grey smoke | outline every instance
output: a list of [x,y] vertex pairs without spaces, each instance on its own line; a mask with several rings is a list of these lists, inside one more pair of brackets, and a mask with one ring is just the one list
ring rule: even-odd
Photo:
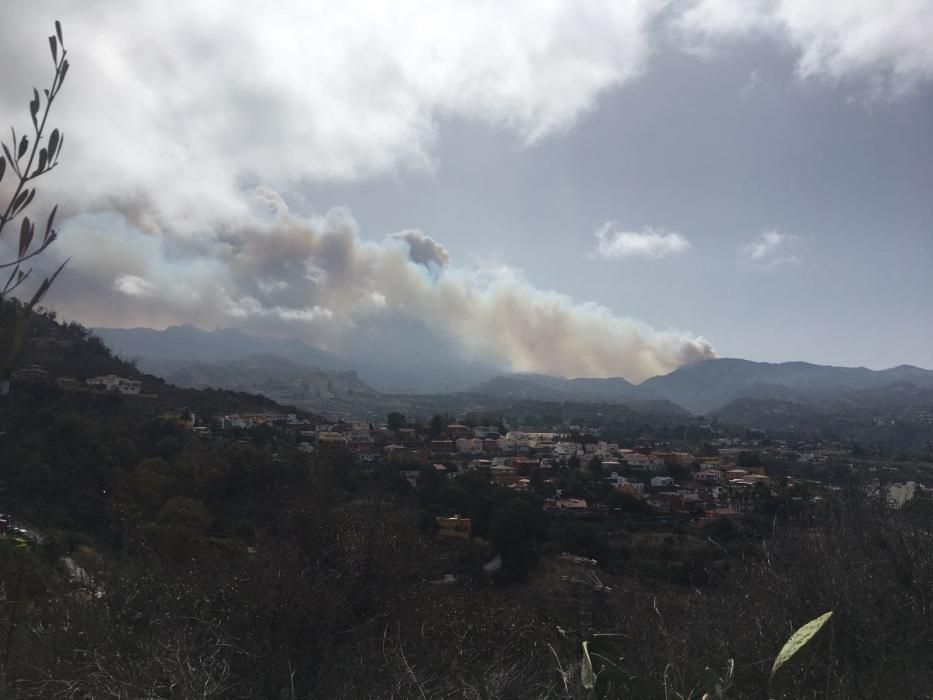
[[432,264],[438,268],[445,268],[450,261],[450,256],[447,250],[440,244],[418,230],[409,230],[392,234],[391,238],[404,241],[408,244],[410,257],[413,262],[423,265],[431,269]]
[[685,332],[661,332],[595,304],[575,302],[567,296],[533,287],[517,269],[502,265],[456,266],[444,246],[421,231],[410,230],[388,236],[379,242],[362,240],[355,220],[347,209],[334,209],[321,217],[298,217],[274,191],[260,187],[244,200],[243,209],[249,213],[216,221],[196,236],[166,228],[155,232],[137,227],[138,210],[72,217],[62,237],[62,252],[75,256],[56,305],[94,325],[163,325],[187,321],[206,327],[229,325],[305,339],[339,354],[360,327],[388,318],[408,319],[422,324],[431,333],[449,340],[465,360],[505,365],[516,371],[552,372],[569,376],[622,376],[635,381],[671,370],[687,362],[716,355],[708,340]]

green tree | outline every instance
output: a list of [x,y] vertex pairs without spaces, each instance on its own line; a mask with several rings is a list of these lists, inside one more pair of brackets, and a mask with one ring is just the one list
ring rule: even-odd
[[533,561],[533,541],[529,526],[519,507],[512,503],[496,511],[489,529],[489,540],[502,559],[502,565],[498,576],[503,580],[522,580],[527,574]]
[[697,455],[702,458],[710,458],[717,457],[719,453],[718,449],[714,447],[711,443],[706,442],[698,449]]
[[398,431],[406,426],[406,417],[401,412],[390,412],[387,416],[387,426],[389,430]]
[[611,509],[625,515],[652,515],[655,511],[644,500],[632,494],[617,490],[613,490],[607,497],[605,501],[606,505]]
[[587,482],[584,491],[584,496],[587,501],[595,503],[602,503],[613,490],[612,486],[602,479],[593,479]]
[[667,475],[672,477],[676,481],[684,480],[692,477],[696,464],[688,464],[675,462],[671,462],[666,466]]
[[923,490],[917,489],[911,499],[906,502],[902,509],[903,515],[914,522],[922,525],[928,527],[933,523],[933,497],[928,490]]
[[535,469],[531,472],[529,487],[533,494],[541,498],[549,498],[553,496],[555,491],[554,487],[545,480],[541,469]]
[[704,525],[704,533],[709,536],[721,542],[726,543],[732,542],[740,536],[740,531],[735,521],[727,517],[720,517]]
[[590,481],[578,469],[562,468],[558,481],[558,487],[561,491],[561,496],[566,497],[581,498],[585,497]]
[[563,527],[560,536],[561,548],[565,551],[579,555],[587,556],[601,561],[607,558],[609,548],[607,536],[593,525],[588,523],[570,522]]
[[442,489],[446,482],[446,478],[437,472],[432,466],[429,465],[422,468],[419,473],[416,482],[416,486],[419,498],[419,506],[423,508],[440,503],[440,497]]
[[431,419],[429,425],[429,435],[433,438],[437,438],[443,433],[446,428],[447,423],[441,415],[435,414]]
[[157,509],[164,502],[178,493],[179,486],[176,480],[170,476],[171,466],[162,458],[151,458],[142,460],[128,481],[127,488],[139,505],[146,509],[151,510]]
[[203,503],[194,499],[183,496],[178,496],[167,501],[160,511],[158,518],[159,522],[165,525],[173,525],[200,532],[206,530],[211,522],[211,517]]

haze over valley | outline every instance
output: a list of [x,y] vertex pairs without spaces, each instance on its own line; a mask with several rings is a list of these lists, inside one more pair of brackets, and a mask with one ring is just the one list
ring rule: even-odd
[[[736,415],[739,406],[754,416],[776,401],[803,410],[832,413],[851,403],[870,410],[876,401],[890,403],[896,389],[903,390],[903,409],[922,408],[924,400],[933,400],[933,371],[906,365],[883,370],[826,366],[800,362],[762,363],[730,358],[698,360],[636,384],[622,378],[570,377],[530,373],[497,373],[490,368],[484,376],[477,367],[457,367],[456,358],[447,358],[438,375],[423,374],[414,386],[399,385],[400,375],[364,365],[359,371],[338,356],[296,340],[254,336],[232,329],[202,331],[190,325],[156,331],[149,329],[93,329],[117,355],[134,361],[139,368],[181,387],[201,388],[212,387],[263,394],[284,403],[351,418],[371,419],[399,409],[427,416],[439,410],[460,411],[479,405],[489,409],[516,400],[567,402],[619,403],[633,408],[671,414],[726,414],[736,422],[746,422]],[[792,424],[793,412],[785,419]]]

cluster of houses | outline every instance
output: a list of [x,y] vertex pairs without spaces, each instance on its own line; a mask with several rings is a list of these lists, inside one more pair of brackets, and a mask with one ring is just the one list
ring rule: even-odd
[[313,423],[300,418],[294,413],[285,414],[264,412],[266,413],[238,413],[222,415],[215,418],[215,422],[221,430],[242,429],[251,429],[262,425],[285,426],[296,428],[313,428]]
[[[381,464],[397,465],[399,476],[416,489],[425,468],[450,478],[466,472],[480,472],[497,485],[518,491],[532,490],[533,475],[555,495],[544,506],[554,514],[587,517],[605,512],[609,506],[560,493],[560,474],[568,467],[579,470],[589,479],[602,480],[609,489],[640,499],[660,516],[689,517],[698,527],[720,517],[741,517],[744,512],[757,509],[763,497],[771,494],[771,480],[760,466],[740,465],[742,455],[757,447],[754,441],[715,437],[708,443],[716,447],[715,456],[702,456],[694,452],[650,447],[625,448],[590,435],[505,429],[501,426],[446,425],[439,435],[425,428],[407,426],[393,429],[363,421],[332,421],[318,417],[301,417],[291,413],[240,413],[214,417],[214,425],[225,431],[269,425],[291,432],[300,450],[309,453],[334,445],[349,450],[363,469]],[[828,463],[846,456],[838,447],[802,449],[771,440],[771,450],[778,455],[794,450],[800,462]],[[437,519],[437,532],[450,538],[469,537],[469,519],[450,517]],[[915,495],[913,482],[891,487],[887,498],[896,508]],[[192,430],[207,434],[211,429],[192,420]]]
[[[498,426],[447,425],[439,436],[409,426],[394,430],[364,422],[342,422],[301,421],[293,415],[266,414],[248,415],[222,416],[221,426],[247,428],[266,423],[293,427],[297,431],[300,448],[310,453],[328,444],[342,446],[352,451],[363,466],[384,462],[400,466],[400,476],[416,488],[421,473],[426,468],[451,477],[463,472],[481,470],[493,483],[518,491],[530,489],[533,473],[556,486],[560,469],[570,464],[594,478],[603,479],[610,488],[639,497],[659,513],[740,511],[750,507],[751,499],[734,498],[736,493],[766,490],[769,481],[761,469],[739,468],[735,461],[740,450],[725,450],[715,458],[699,458],[690,452],[656,450],[649,447],[630,449],[589,436],[576,440],[563,433],[505,430]],[[563,498],[559,492],[547,505],[558,511],[581,512],[603,507],[578,498]],[[598,470],[589,468],[598,460]]]
[[128,395],[137,395],[141,392],[142,386],[142,381],[118,376],[113,374],[103,376],[93,377],[86,380],[88,386],[110,392],[115,392]]
[[[31,364],[17,369],[12,374],[13,378],[33,382],[54,383],[62,388],[70,390],[86,390],[110,392],[126,395],[140,395],[142,388],[142,381],[113,374],[91,377],[82,382],[75,378],[63,376],[57,377],[53,376],[45,369],[35,364]],[[0,395],[4,395],[10,392],[10,382],[7,378],[0,381]]]

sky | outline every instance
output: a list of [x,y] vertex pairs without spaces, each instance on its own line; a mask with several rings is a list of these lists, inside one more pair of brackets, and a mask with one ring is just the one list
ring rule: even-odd
[[164,326],[184,322],[299,338],[340,354],[356,365],[395,367],[411,381],[421,373],[461,380],[496,369],[643,379],[700,358],[723,356],[883,368],[903,363],[933,367],[933,16],[930,0],[766,0],[443,2],[71,2],[11,3],[0,36],[0,65],[8,66],[0,92],[3,122],[26,127],[32,85],[47,79],[50,67],[46,37],[60,18],[72,66],[52,119],[67,135],[60,167],[41,184],[36,213],[61,205],[60,237],[39,267],[72,257],[47,300],[66,317],[94,326]]

